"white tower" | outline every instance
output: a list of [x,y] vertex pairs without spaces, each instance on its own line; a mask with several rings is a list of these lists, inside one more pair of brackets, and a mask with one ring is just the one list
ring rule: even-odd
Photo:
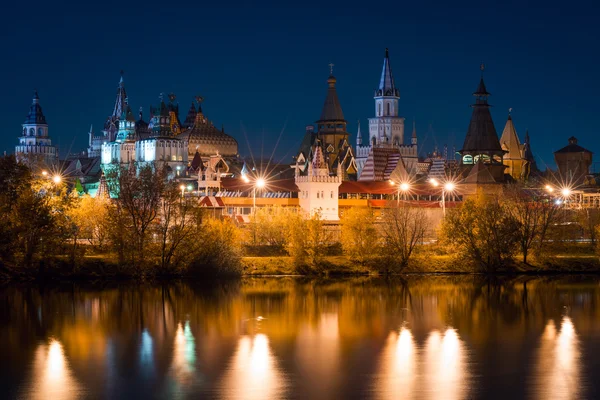
[[52,145],[51,140],[48,134],[48,126],[40,105],[37,91],[35,91],[30,109],[25,121],[22,125],[22,135],[19,139],[19,144],[15,148],[15,153],[18,160],[28,163],[41,163],[42,165],[49,166],[56,164],[58,160],[58,152],[56,147]]
[[369,131],[370,145],[387,144],[392,144],[398,146],[404,144],[404,118],[399,116],[399,91],[395,86],[389,59],[389,53],[386,47],[384,62],[381,76],[379,86],[375,93],[375,118],[369,118]]
[[320,213],[321,217],[325,220],[335,221],[339,220],[338,203],[339,186],[341,185],[343,176],[342,163],[338,163],[336,174],[332,175],[326,162],[323,155],[322,145],[317,141],[313,149],[313,156],[308,166],[306,175],[300,175],[300,168],[296,168],[295,182],[299,189],[299,204],[303,211],[309,215]]

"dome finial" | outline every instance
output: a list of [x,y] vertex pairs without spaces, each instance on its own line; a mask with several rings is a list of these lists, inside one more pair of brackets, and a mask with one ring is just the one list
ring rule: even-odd
[[328,65],[330,68],[330,75],[333,76],[333,69],[334,65],[333,63],[329,63]]
[[389,58],[389,51],[387,47],[386,46],[385,53],[385,58]]

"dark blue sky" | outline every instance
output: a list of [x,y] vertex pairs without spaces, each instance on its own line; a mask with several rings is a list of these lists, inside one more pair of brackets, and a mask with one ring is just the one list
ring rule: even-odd
[[4,95],[0,99],[0,117],[3,122],[0,150],[12,152],[31,101],[32,89],[38,89],[51,136],[63,153],[85,149],[90,123],[98,130],[112,109],[120,70],[124,69],[127,92],[134,111],[143,106],[147,117],[149,104],[157,104],[159,92],[175,92],[184,115],[196,93],[205,97],[204,111],[215,124],[238,139],[241,154],[248,154],[246,135],[255,154],[271,152],[282,129],[286,126],[276,154],[287,161],[295,154],[306,125],[318,119],[325,96],[329,62],[333,62],[342,107],[355,142],[356,121],[360,119],[366,134],[367,118],[374,116],[373,90],[377,87],[385,47],[389,47],[393,73],[401,94],[400,111],[407,119],[407,133],[415,117],[420,141],[428,151],[434,144],[461,147],[471,114],[472,93],[478,84],[480,62],[486,65],[485,77],[496,127],[500,136],[510,106],[521,139],[528,128],[538,162],[553,164],[552,152],[567,144],[567,137],[576,135],[581,145],[597,153],[600,149],[596,96],[600,91],[600,7],[592,2],[457,1],[301,2],[192,2],[181,3],[150,0],[138,3],[103,2],[11,2],[0,26],[3,60],[0,65]]

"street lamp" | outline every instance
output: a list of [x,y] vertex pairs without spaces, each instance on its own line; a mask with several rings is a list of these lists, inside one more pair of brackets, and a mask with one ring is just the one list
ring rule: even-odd
[[48,172],[46,170],[42,170],[41,174],[42,174],[43,177],[47,177],[48,176]]
[[551,185],[547,184],[549,185],[545,185],[545,190],[550,193],[551,193],[555,190],[554,189]]
[[183,200],[184,195],[185,187],[186,189],[185,185],[181,184],[179,188],[180,188],[181,192],[181,197]]
[[52,179],[55,184],[60,184],[62,181],[62,179],[60,175],[54,175]]
[[[397,202],[399,205],[400,199],[400,193],[402,190],[403,196],[403,200],[405,200],[405,196],[406,194],[410,189],[410,184],[406,182],[402,182],[398,184],[397,197]],[[390,180],[390,184],[394,186],[395,184],[396,186],[396,181]]]
[[445,199],[446,192],[452,193],[455,190],[456,186],[453,182],[446,182],[443,187],[442,194],[442,200],[443,216],[445,217],[446,214]]
[[[442,187],[442,203],[443,215],[445,218],[446,212],[445,201],[446,193],[452,193],[456,188],[456,184],[450,181],[449,181],[445,183],[444,183]],[[440,184],[435,178],[431,178],[429,182],[435,187],[437,188]]]

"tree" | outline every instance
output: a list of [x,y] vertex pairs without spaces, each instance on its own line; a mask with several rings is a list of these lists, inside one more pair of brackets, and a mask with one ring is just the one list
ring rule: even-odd
[[516,224],[516,234],[519,247],[523,256],[523,263],[527,263],[528,254],[530,250],[535,244],[545,240],[545,234],[549,226],[554,220],[557,209],[553,202],[543,198],[536,197],[535,193],[526,191],[519,185],[515,185],[505,189],[505,209],[509,212]]
[[74,202],[73,206],[68,210],[68,215],[76,225],[76,240],[83,239],[87,240],[91,245],[102,249],[105,243],[107,234],[107,223],[109,200],[105,198],[97,197],[92,197],[86,194],[77,198]]
[[597,241],[597,228],[600,224],[600,210],[596,209],[587,208],[583,208],[576,211],[576,218],[582,227],[585,234],[590,240],[590,244],[593,249],[596,248]]
[[375,218],[371,209],[353,207],[345,210],[341,222],[341,242],[344,253],[354,260],[360,263],[364,263],[378,253],[379,247],[378,233],[375,227]]
[[182,247],[191,245],[190,241],[194,240],[195,234],[199,234],[202,227],[203,215],[202,211],[198,205],[196,199],[182,198],[179,190],[174,182],[170,182],[165,187],[162,199],[160,217],[157,226],[157,233],[159,238],[160,246],[159,254],[160,260],[160,266],[162,271],[170,271],[182,266],[189,252]]
[[290,215],[288,222],[288,233],[286,241],[286,250],[292,258],[297,269],[301,272],[322,272],[323,264],[323,258],[330,243],[331,239],[329,232],[325,228],[323,222],[319,213],[314,213],[308,218],[303,218],[301,214]]
[[288,220],[298,213],[293,208],[276,206],[271,207],[262,207],[257,210],[251,218],[250,228],[252,237],[255,241],[254,245],[265,245],[274,247],[283,248],[286,242]]
[[382,266],[383,270],[388,273],[393,272],[398,272],[406,267],[411,256],[419,241],[423,239],[428,223],[427,216],[422,208],[412,207],[405,205],[400,206],[388,207],[382,211],[382,223],[380,227],[380,234],[382,238],[382,253],[386,259]]
[[460,255],[467,259],[473,260],[478,268],[486,272],[493,272],[498,268],[505,265],[513,255],[520,236],[515,234],[519,229],[518,222],[497,198],[489,198],[479,193],[473,198],[467,198],[461,206],[449,211],[441,224],[442,240],[457,250]]
[[[165,186],[166,172],[164,168],[156,170],[147,165],[140,168],[137,174],[134,167],[129,169],[123,168],[109,172],[107,179],[112,193],[119,193],[115,200],[116,206],[110,214],[114,223],[121,224],[121,228],[131,229],[135,251],[130,254],[130,259],[134,266],[143,266],[146,258],[146,249],[150,227],[157,219]],[[113,238],[120,242],[119,246],[123,249],[128,248],[122,240],[123,234],[113,229]]]

